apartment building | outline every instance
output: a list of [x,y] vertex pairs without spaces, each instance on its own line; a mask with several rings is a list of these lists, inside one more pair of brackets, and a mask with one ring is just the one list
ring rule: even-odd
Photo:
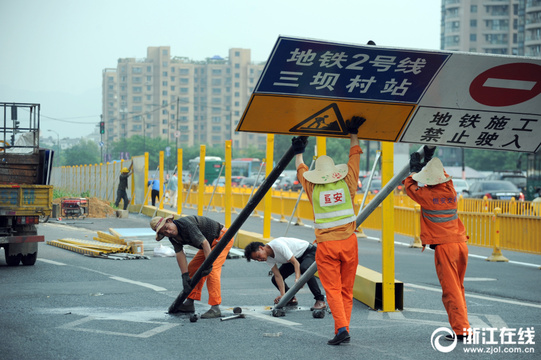
[[[541,57],[541,0],[442,0],[441,27],[441,50],[473,52],[491,54]],[[456,148],[442,148],[439,155],[446,166],[457,166],[463,163],[464,149]]]
[[509,55],[515,55],[541,57],[541,0],[442,0],[441,49],[447,50]]
[[250,49],[231,48],[227,58],[216,56],[200,61],[194,61],[184,57],[173,56],[169,46],[147,47],[147,57],[143,59],[129,58],[119,58],[116,68],[105,68],[102,73],[102,119],[105,123],[104,141],[108,142],[137,135],[152,138],[160,137],[179,147],[203,144],[210,146],[223,144],[227,140],[232,139],[234,148],[243,148],[249,146],[265,149],[267,137],[263,134],[239,133],[234,131],[246,106],[264,67],[264,63],[256,64],[252,63]]

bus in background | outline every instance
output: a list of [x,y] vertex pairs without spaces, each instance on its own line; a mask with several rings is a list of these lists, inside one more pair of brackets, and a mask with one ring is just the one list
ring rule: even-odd
[[[257,158],[237,158],[232,160],[231,168],[232,176],[242,176],[244,177],[257,176],[260,170],[262,162]],[[264,166],[261,170],[261,176],[265,177],[265,169]]]
[[[221,157],[213,156],[205,156],[205,173],[204,177],[206,185],[211,185],[215,179],[217,179],[220,174],[220,170],[224,162]],[[197,183],[199,179],[199,173],[198,168],[200,161],[200,157],[196,157],[196,158],[189,160],[189,173],[193,179],[193,183]],[[221,175],[223,176],[226,173],[224,168]]]

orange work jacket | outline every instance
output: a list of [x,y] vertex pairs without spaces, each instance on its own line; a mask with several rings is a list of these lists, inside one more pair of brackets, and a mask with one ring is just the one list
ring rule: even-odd
[[407,195],[421,206],[421,232],[420,237],[423,245],[465,242],[467,239],[465,228],[457,213],[457,195],[451,180],[444,183],[432,186],[427,186],[419,187],[417,182],[410,175],[403,181]]

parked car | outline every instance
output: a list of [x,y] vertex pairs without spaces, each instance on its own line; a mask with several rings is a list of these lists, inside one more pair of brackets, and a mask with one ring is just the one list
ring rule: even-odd
[[452,179],[455,190],[457,194],[457,195],[461,195],[463,192],[464,191],[469,189],[469,185],[467,181],[463,179],[456,179],[454,178]]
[[241,181],[246,177],[243,176],[232,176],[231,179],[231,184],[233,187],[237,187],[240,186]]
[[[248,177],[244,177],[243,179],[241,179],[239,186],[242,187],[253,187],[254,185],[257,186],[261,185],[262,182],[263,184],[264,179],[260,177],[258,180],[256,176],[252,176]],[[256,182],[256,178],[257,180],[257,185]]]
[[527,178],[521,171],[517,170],[515,171],[503,171],[495,172],[487,176],[484,180],[506,180],[511,182],[514,184],[523,192],[525,191],[527,184]]
[[276,185],[275,189],[280,190],[284,190],[299,191],[303,188],[301,184],[298,180],[296,173],[296,171],[288,171],[290,170],[282,172],[284,176],[280,178],[280,182],[276,184]]
[[221,177],[214,180],[212,184],[212,186],[216,186],[217,185],[221,187],[224,187],[225,185],[225,178],[226,177],[222,176]]
[[474,198],[482,198],[485,196],[490,199],[509,200],[513,197],[517,200],[524,201],[524,196],[520,189],[511,182],[506,180],[482,180],[474,182],[467,191],[466,189],[463,193],[465,197]]
[[[380,177],[374,177],[371,182],[369,190],[372,194],[376,194],[380,191],[381,191],[382,186],[382,182]],[[370,177],[366,177],[360,180],[361,183],[359,191],[362,193],[366,193],[366,187],[368,186],[369,178]]]

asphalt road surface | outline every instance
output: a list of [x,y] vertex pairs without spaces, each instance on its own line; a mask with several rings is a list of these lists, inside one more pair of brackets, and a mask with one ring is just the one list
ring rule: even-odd
[[[155,257],[152,250],[159,244],[150,237],[141,237],[148,260],[114,260],[94,258],[41,243],[36,266],[8,267],[0,254],[0,359],[7,359],[363,359],[423,359],[430,358],[461,359],[465,356],[474,359],[510,358],[539,359],[541,352],[541,280],[541,256],[503,251],[510,263],[492,263],[485,261],[492,249],[470,247],[470,258],[465,283],[470,323],[477,330],[478,340],[473,344],[454,344],[444,341],[434,341],[433,336],[446,335],[439,328],[450,328],[441,299],[441,292],[435,272],[432,251],[409,248],[411,238],[396,235],[395,240],[395,260],[396,278],[404,283],[404,310],[384,313],[372,310],[358,301],[354,301],[350,331],[351,343],[337,346],[327,346],[327,341],[334,336],[332,316],[328,312],[324,318],[314,318],[309,308],[315,302],[306,285],[297,295],[299,306],[287,308],[285,317],[272,317],[271,312],[274,298],[279,294],[268,278],[269,267],[263,263],[247,262],[245,258],[232,255],[225,263],[222,273],[222,316],[233,315],[233,307],[241,307],[245,318],[227,320],[207,319],[190,322],[188,315],[167,315],[167,309],[183,287],[175,257]],[[63,238],[92,239],[98,230],[107,232],[110,228],[148,229],[149,217],[131,213],[127,219],[85,219],[40,224],[38,231],[48,240]],[[359,238],[359,264],[381,272],[380,232],[365,231],[369,238]],[[290,226],[287,235],[313,241],[313,229],[308,226]],[[251,216],[241,229],[262,233],[262,219]],[[285,234],[286,224],[273,221],[271,235],[277,237]],[[206,287],[201,302],[196,302],[196,313],[201,314],[208,309]],[[208,216],[223,222],[223,213],[209,212]]]

